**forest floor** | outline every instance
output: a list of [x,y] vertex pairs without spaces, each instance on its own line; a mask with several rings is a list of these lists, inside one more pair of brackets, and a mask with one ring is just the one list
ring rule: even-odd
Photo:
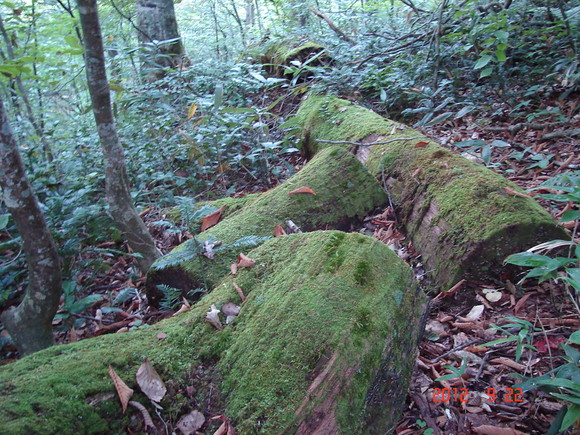
[[[539,284],[531,279],[521,284],[511,277],[499,277],[489,282],[462,282],[450,292],[433,294],[427,326],[421,345],[405,409],[393,433],[402,434],[545,434],[562,403],[541,392],[521,393],[511,388],[516,380],[512,375],[538,376],[563,363],[563,351],[557,346],[580,326],[580,318],[570,295],[563,285],[549,281]],[[488,143],[497,140],[508,142],[512,147],[492,149],[490,166],[525,189],[533,188],[559,173],[580,169],[580,150],[576,138],[565,133],[580,125],[559,124],[546,117],[527,122],[479,113],[477,118],[469,116],[443,124],[424,133],[455,151],[461,151],[451,143],[482,138]],[[173,311],[152,311],[144,297],[144,277],[137,274],[134,259],[128,256],[102,257],[108,268],[106,272],[87,270],[78,276],[78,285],[84,289],[82,296],[102,293],[103,299],[86,310],[55,321],[57,343],[66,343],[106,333],[117,333],[151,324],[172,315]],[[366,218],[356,230],[365,232],[390,246],[413,267],[420,281],[426,282],[420,258],[401,232],[393,210],[388,207]],[[166,211],[153,206],[140,212],[164,254],[193,236],[186,231],[168,231],[152,223],[165,218]],[[491,326],[508,324],[510,316],[529,322],[531,329],[521,342],[534,345],[537,350],[524,350],[520,359],[516,358],[517,341],[486,347],[484,343],[505,337]],[[539,200],[555,218],[559,218],[568,204]],[[5,345],[1,356],[2,365],[16,359],[15,349]],[[116,298],[117,311],[105,315],[101,308]],[[435,381],[439,377],[454,373],[445,366],[452,366],[463,373],[451,379]],[[267,186],[256,183],[236,195],[265,190]],[[304,164],[304,158],[293,156],[289,161],[297,170]],[[127,249],[111,240],[98,247],[104,248]],[[284,112],[293,110],[299,101],[289,99]],[[557,101],[546,101],[546,108]],[[77,327],[68,329],[73,320]],[[496,114],[501,107],[492,108]]]

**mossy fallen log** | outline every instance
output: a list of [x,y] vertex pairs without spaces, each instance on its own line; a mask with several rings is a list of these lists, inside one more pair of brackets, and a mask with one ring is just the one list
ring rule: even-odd
[[272,40],[248,50],[246,56],[265,66],[264,67],[269,75],[279,77],[292,77],[292,73],[287,71],[285,67],[291,67],[293,61],[303,64],[307,62],[311,66],[317,66],[322,65],[328,61],[328,56],[324,51],[324,46],[309,40],[289,41]]
[[[147,294],[150,303],[157,305],[162,295],[157,285],[162,284],[185,290],[200,288],[211,288],[216,280],[229,271],[230,264],[235,263],[239,253],[244,252],[265,241],[265,237],[272,237],[277,224],[284,225],[284,221],[291,220],[304,231],[333,228],[347,230],[355,217],[364,217],[370,210],[386,202],[386,194],[377,182],[352,154],[336,147],[324,150],[307,164],[301,171],[282,184],[260,196],[217,224],[176,248],[152,265],[147,277]],[[205,241],[221,242],[213,260],[201,255]],[[288,194],[301,186],[310,187],[316,194]]]
[[462,278],[483,278],[500,269],[503,261],[509,254],[527,249],[536,244],[555,239],[568,239],[568,235],[544,209],[512,182],[486,168],[443,148],[414,129],[386,119],[371,111],[348,101],[336,98],[315,96],[304,101],[295,119],[290,124],[303,128],[303,146],[308,154],[315,155],[323,149],[340,142],[357,156],[377,178],[383,180],[397,205],[397,214],[436,283],[444,288],[448,288]]
[[[243,434],[384,433],[395,423],[402,408],[414,362],[425,298],[417,286],[410,268],[383,244],[366,236],[335,231],[318,231],[272,239],[250,253],[257,263],[250,269],[240,270],[235,279],[248,298],[242,304],[229,276],[188,312],[145,329],[98,337],[71,344],[52,347],[0,368],[0,432],[12,434],[47,433],[121,433],[130,423],[134,431],[141,414],[131,408],[124,417],[107,369],[110,364],[131,389],[139,391],[134,376],[143,359],[148,358],[173,393],[161,402],[163,419],[175,421],[195,408],[207,416],[223,414],[230,418],[238,432]],[[241,304],[241,311],[233,322],[217,330],[204,319],[211,305],[221,308],[227,301]],[[148,400],[138,391],[133,398],[147,407],[155,417]],[[195,397],[186,398],[176,391],[195,391]]]
[[206,206],[216,211],[222,207],[224,208],[220,218],[224,219],[238,210],[255,201],[260,195],[259,193],[254,193],[239,197],[227,197],[214,200],[202,201],[196,203],[192,205],[186,202],[183,205],[174,207],[168,210],[167,215],[168,218],[175,223],[183,222],[192,226],[197,226],[201,225],[203,216],[196,220],[195,219],[196,213]]

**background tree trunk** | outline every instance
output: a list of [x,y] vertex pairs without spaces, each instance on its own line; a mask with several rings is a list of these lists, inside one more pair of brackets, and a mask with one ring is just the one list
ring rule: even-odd
[[23,250],[27,259],[29,284],[24,298],[18,307],[10,309],[3,314],[1,319],[21,354],[26,355],[53,345],[52,321],[58,307],[62,288],[60,261],[56,247],[34,193],[24,171],[22,161],[10,127],[4,105],[0,98],[0,181],[4,200],[13,217],[23,241]]
[[137,5],[137,25],[139,29],[138,36],[141,45],[144,46],[148,43],[171,40],[173,41],[156,45],[153,57],[149,56],[144,57],[142,66],[144,70],[152,69],[156,72],[146,74],[153,80],[160,77],[159,69],[165,67],[175,67],[180,63],[181,57],[184,53],[183,45],[178,30],[173,0],[138,0]]
[[106,172],[106,190],[109,204],[110,212],[115,223],[125,235],[131,248],[143,256],[139,260],[139,264],[143,272],[147,271],[154,260],[161,255],[145,225],[136,211],[132,203],[123,149],[119,141],[111,109],[110,92],[105,67],[104,53],[96,0],[78,0],[78,6],[84,39],[87,80],[93,106],[93,110],[104,155]]

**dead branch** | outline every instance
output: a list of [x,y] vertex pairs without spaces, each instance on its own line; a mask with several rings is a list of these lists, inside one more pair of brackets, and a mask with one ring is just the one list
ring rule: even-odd
[[331,19],[324,13],[313,7],[309,7],[310,11],[320,18],[325,21],[332,30],[340,37],[351,45],[357,44],[351,39],[333,23]]
[[377,145],[382,145],[400,141],[407,141],[419,139],[424,139],[424,136],[416,136],[414,137],[408,137],[396,138],[385,141],[373,142],[368,143],[348,141],[337,141],[318,139],[315,140],[316,142],[334,144],[342,144],[353,145],[363,147],[367,147]]

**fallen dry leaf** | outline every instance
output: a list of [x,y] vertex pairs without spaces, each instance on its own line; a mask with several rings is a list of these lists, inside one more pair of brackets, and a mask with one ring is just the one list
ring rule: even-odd
[[545,338],[534,343],[533,344],[537,349],[539,353],[545,354],[548,353],[548,348],[556,350],[559,346],[560,343],[564,343],[567,341],[565,337],[561,336],[548,336],[547,342]]
[[148,398],[155,402],[161,401],[165,395],[167,390],[164,383],[154,368],[146,358],[139,368],[136,375],[136,380],[142,391]]
[[476,322],[482,315],[484,310],[484,306],[482,305],[475,305],[465,317],[468,321]]
[[526,294],[515,304],[514,311],[515,315],[517,315],[519,310],[521,309],[529,297],[536,293],[535,292],[531,292]]
[[248,257],[242,253],[241,252],[238,256],[238,261],[237,266],[238,268],[243,267],[251,267],[255,264],[255,260],[252,259]]
[[221,426],[215,431],[213,435],[236,435],[236,432],[233,426],[228,418],[223,415],[219,415],[212,418],[210,419],[213,420],[219,419],[223,422]]
[[137,409],[141,412],[144,422],[146,428],[148,427],[153,428],[155,427],[153,423],[150,415],[146,408],[140,403],[135,401],[129,401],[129,404]]
[[215,225],[219,222],[220,219],[222,214],[226,207],[222,206],[215,212],[203,218],[201,228],[201,232],[202,232]]
[[484,291],[485,297],[488,301],[493,303],[497,302],[501,299],[503,295],[502,292],[498,291],[493,291],[485,292],[485,289]]
[[123,414],[125,414],[129,400],[133,394],[135,392],[125,384],[122,379],[118,376],[114,370],[110,364],[108,369],[109,374],[113,381],[119,398],[122,406]]
[[490,425],[482,425],[477,427],[473,427],[473,431],[478,434],[485,435],[527,435],[523,432],[519,431],[515,429],[509,428],[498,427]]
[[532,198],[528,195],[520,192],[515,191],[515,190],[508,186],[507,186],[503,188],[504,191],[510,195],[523,198],[530,199]]
[[177,428],[185,435],[190,435],[194,434],[197,430],[201,428],[205,422],[205,418],[203,414],[196,410],[194,410],[189,413],[181,417],[177,424]]
[[239,314],[241,307],[232,302],[228,302],[222,305],[222,312],[227,316],[236,316]]
[[243,303],[246,299],[246,297],[243,292],[241,288],[234,282],[232,282],[233,285],[235,289],[240,297]]
[[235,263],[230,265],[230,270],[232,275],[236,275],[237,273],[237,267],[238,269],[237,263],[236,265]]
[[306,186],[302,186],[302,187],[295,189],[288,193],[290,195],[304,193],[309,194],[316,195],[314,191],[309,187]]
[[424,147],[428,145],[428,142],[420,141],[422,142],[419,142],[415,144],[415,148],[420,148]]
[[278,224],[277,223],[274,233],[274,237],[279,237],[287,234],[283,228]]
[[184,304],[183,303],[179,310],[172,315],[172,317],[174,317],[179,315],[190,310],[191,307]]
[[215,252],[213,248],[218,245],[218,242],[212,242],[208,240],[205,240],[203,244],[203,252],[202,254],[209,259],[214,259],[215,257]]
[[155,336],[160,340],[162,340],[167,338],[167,334],[163,333],[164,332],[160,332]]
[[210,311],[208,311],[206,315],[206,319],[217,329],[219,330],[223,329],[223,327],[219,318],[219,316],[220,310],[218,310],[213,303],[210,307]]
[[489,361],[497,364],[501,364],[516,370],[520,371],[524,371],[527,367],[523,365],[518,363],[517,362],[505,357],[499,357]]

